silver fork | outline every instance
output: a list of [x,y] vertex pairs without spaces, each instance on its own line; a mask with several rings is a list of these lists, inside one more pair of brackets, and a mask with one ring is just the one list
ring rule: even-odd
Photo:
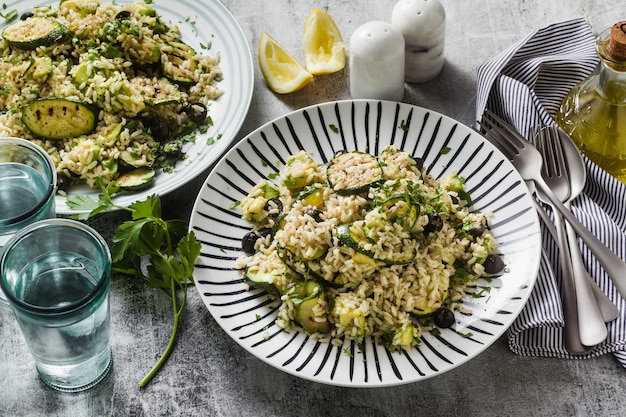
[[[549,158],[555,160],[555,168],[562,167],[563,181],[568,180],[570,195],[566,200],[561,198],[565,206],[571,210],[570,203],[581,194],[584,189],[586,181],[586,169],[582,158],[576,146],[565,132],[554,126],[543,129],[539,132],[544,139],[541,143],[548,143],[552,146],[546,148],[554,152],[543,160],[547,166]],[[607,297],[587,271],[578,246],[578,238],[571,226],[566,223],[566,229],[573,269],[573,274],[579,274],[587,281],[593,292],[603,318],[606,323],[615,320],[619,315],[619,308]]]
[[547,185],[541,175],[541,169],[543,165],[543,160],[536,148],[520,135],[502,119],[487,110],[480,123],[485,130],[489,130],[499,133],[491,135],[492,142],[511,162],[525,180],[532,180],[565,219],[596,256],[611,279],[622,298],[626,299],[626,263],[609,249],[576,218],[553,193]]
[[[574,288],[574,297],[578,320],[578,335],[582,344],[586,346],[595,346],[606,339],[608,332],[599,305],[583,272],[574,268],[575,252],[577,248],[570,247],[561,215],[555,211],[554,216],[554,224],[557,232],[562,270],[562,279],[572,281],[566,286]],[[555,127],[544,127],[538,131],[535,137],[535,144],[543,158],[544,163],[542,171],[542,175],[546,183],[567,208],[571,197],[570,179],[558,131]],[[537,196],[544,201],[543,193],[539,192]],[[549,201],[548,205],[553,206]]]

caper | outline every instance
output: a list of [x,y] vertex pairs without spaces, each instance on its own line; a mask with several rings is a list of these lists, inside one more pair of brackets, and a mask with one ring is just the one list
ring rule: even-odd
[[492,254],[489,254],[483,263],[483,266],[487,274],[496,274],[500,273],[504,270],[505,266],[504,262],[500,256]]
[[436,326],[442,328],[447,328],[452,327],[455,321],[455,317],[453,312],[449,309],[445,307],[440,307],[433,315],[433,319]]

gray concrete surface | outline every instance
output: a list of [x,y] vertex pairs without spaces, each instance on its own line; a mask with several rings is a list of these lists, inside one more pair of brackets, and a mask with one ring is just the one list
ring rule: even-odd
[[[36,376],[32,360],[12,315],[6,308],[0,308],[0,416],[251,416],[346,417],[475,416],[626,416],[626,372],[610,355],[586,361],[522,357],[513,355],[503,337],[475,359],[442,375],[420,382],[391,388],[369,389],[338,388],[298,379],[266,364],[246,352],[227,336],[210,315],[194,289],[189,290],[189,305],[182,321],[178,344],[168,363],[147,388],[139,389],[137,383],[154,362],[167,342],[170,330],[170,308],[165,299],[142,283],[117,275],[113,280],[111,296],[114,367],[112,373],[97,387],[79,394],[63,394],[45,387]],[[476,66],[515,43],[532,30],[554,22],[585,15],[595,27],[602,28],[626,17],[623,0],[443,0],[447,12],[446,63],[440,76],[427,84],[408,86],[404,101],[436,110],[468,124],[474,123]],[[291,110],[320,102],[349,98],[348,70],[316,79],[302,91],[286,96],[277,96],[266,87],[256,64],[256,47],[261,32],[268,31],[301,60],[299,45],[303,22],[311,9],[318,7],[327,9],[336,21],[347,40],[356,28],[367,21],[389,19],[395,0],[325,1],[299,0],[223,0],[226,6],[238,20],[246,35],[255,59],[255,89],[251,108],[238,139],[265,123]],[[163,197],[164,217],[188,219],[197,193],[207,172],[185,187]],[[109,240],[115,227],[126,218],[124,213],[109,213],[88,221]]]

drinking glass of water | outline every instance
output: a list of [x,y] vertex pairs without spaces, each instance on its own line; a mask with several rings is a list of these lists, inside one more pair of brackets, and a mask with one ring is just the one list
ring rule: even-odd
[[[55,216],[55,207],[54,202],[57,177],[56,170],[50,156],[40,147],[35,144],[23,139],[13,138],[0,138],[0,254],[4,245],[17,231],[34,222],[46,218],[51,218]],[[2,294],[0,291],[0,301],[7,302]]]
[[14,312],[28,346],[34,358],[36,367],[40,377],[46,384],[61,391],[74,392],[85,390],[100,382],[107,374],[113,362],[109,337],[110,321],[109,300],[111,257],[107,244],[95,230],[78,221],[57,218],[38,221],[17,232],[7,244],[0,258],[0,286]]

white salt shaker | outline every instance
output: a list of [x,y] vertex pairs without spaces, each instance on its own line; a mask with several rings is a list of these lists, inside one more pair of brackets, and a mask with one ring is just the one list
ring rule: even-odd
[[406,48],[405,55],[405,81],[418,83],[429,81],[438,75],[442,69],[444,62],[445,18],[445,10],[442,4],[437,0],[400,0],[394,7],[392,13],[392,26],[404,35]]
[[401,101],[404,95],[405,45],[404,36],[387,22],[374,21],[365,24],[356,29],[350,40],[349,60],[350,70],[350,91],[353,99],[376,99],[396,101]]

